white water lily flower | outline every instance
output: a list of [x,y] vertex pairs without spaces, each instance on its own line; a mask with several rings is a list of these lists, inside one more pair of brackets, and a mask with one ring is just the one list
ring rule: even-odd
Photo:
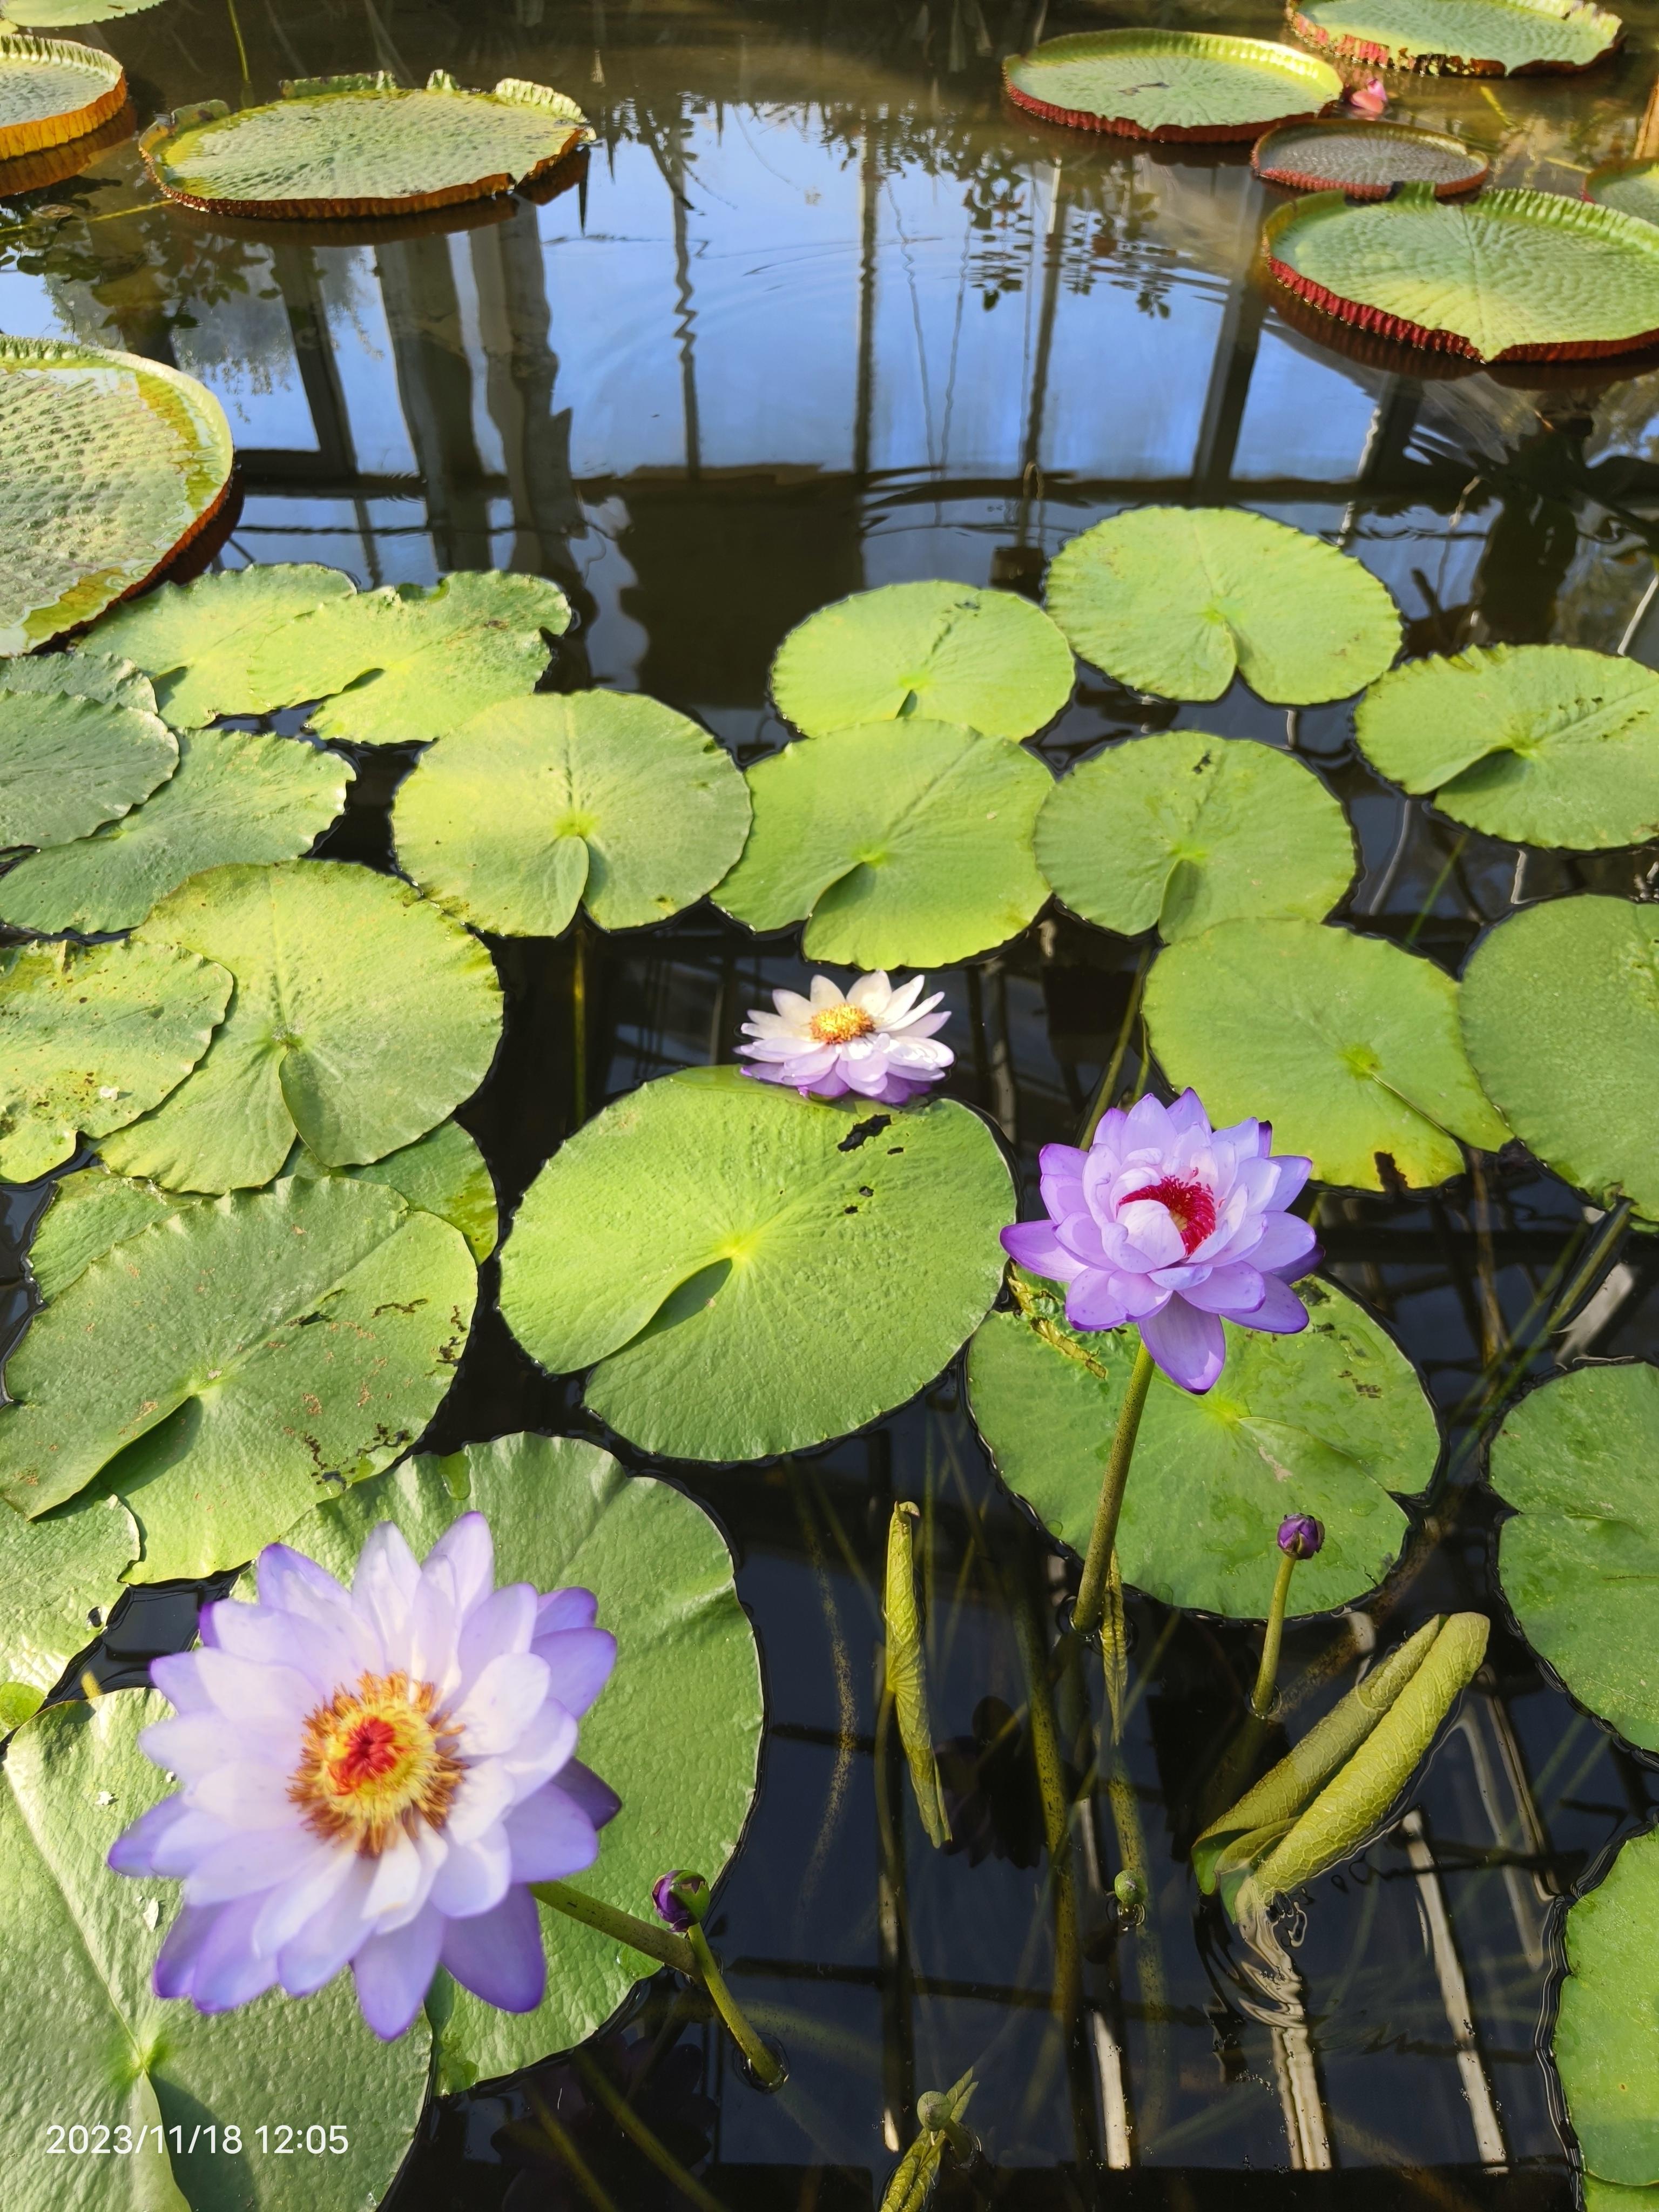
[[526,1884],[580,1873],[598,1856],[598,1830],[619,1808],[615,1794],[573,1758],[580,1721],[611,1673],[616,1639],[596,1626],[592,1594],[572,1588],[541,1595],[526,1583],[495,1589],[492,1537],[477,1511],[453,1523],[420,1565],[392,1523],[370,1532],[348,1592],[319,1565],[281,1543],[259,1556],[257,1604],[225,1601],[203,1608],[200,1650],[156,1660],[150,1674],[177,1714],[144,1730],[140,1747],[185,1784],[119,1838],[108,1860],[118,1874],[182,1879],[184,1899],[154,1970],[156,1991],[213,2014],[246,2004],[275,1985],[298,1997],[319,1990],[349,1963],[368,2025],[386,2040],[401,2035],[419,2011],[438,1966],[489,2004],[522,2013],[541,2002],[547,1976],[538,1908]]
[[896,990],[884,970],[861,975],[844,995],[826,975],[813,976],[807,998],[785,989],[773,993],[775,1013],[751,1009],[744,1030],[754,1041],[738,1047],[738,1052],[757,1063],[744,1071],[754,1078],[796,1087],[804,1096],[831,1100],[852,1091],[878,1103],[900,1104],[941,1078],[955,1057],[949,1048],[933,1041],[950,1016],[935,1011],[945,995],[939,992],[918,1004],[927,978],[919,975]]

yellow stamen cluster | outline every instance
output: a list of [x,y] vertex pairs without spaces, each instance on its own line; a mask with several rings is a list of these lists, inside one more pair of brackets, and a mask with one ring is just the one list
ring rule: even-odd
[[442,1717],[432,1717],[436,1692],[431,1683],[411,1684],[404,1673],[381,1676],[364,1673],[354,1689],[340,1688],[331,1701],[313,1710],[305,1723],[302,1754],[289,1786],[289,1800],[302,1810],[313,1832],[326,1840],[349,1841],[362,1856],[378,1856],[398,1829],[413,1834],[421,1822],[441,1828],[464,1769],[455,1753],[461,1732]]
[[809,1026],[812,1037],[820,1043],[843,1044],[869,1034],[876,1027],[873,1019],[864,1009],[849,1002],[822,1009],[811,1017]]

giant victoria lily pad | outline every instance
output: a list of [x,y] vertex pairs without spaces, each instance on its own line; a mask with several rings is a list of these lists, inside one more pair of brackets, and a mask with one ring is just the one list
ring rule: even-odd
[[279,1171],[297,1133],[325,1165],[373,1161],[423,1134],[478,1087],[492,1060],[501,1027],[501,991],[487,951],[458,924],[404,884],[349,863],[299,861],[212,869],[189,880],[153,910],[132,942],[185,947],[221,962],[237,979],[232,1009],[203,1063],[164,1107],[105,1143],[104,1158],[118,1170],[180,1188],[213,1192],[264,1184]]
[[29,691],[0,688],[0,846],[52,846],[82,837],[132,808],[173,774],[179,757],[174,736],[153,712],[64,691]]
[[[574,1585],[597,1596],[599,1625],[618,1638],[616,1669],[581,1727],[577,1754],[622,1798],[622,1809],[604,1830],[599,1862],[571,1886],[649,1919],[651,1885],[671,1866],[684,1866],[715,1880],[736,1848],[754,1794],[764,1705],[754,1635],[734,1588],[732,1560],[717,1526],[693,1500],[662,1480],[626,1474],[609,1454],[585,1440],[517,1434],[441,1459],[419,1458],[331,1504],[289,1533],[288,1540],[343,1578],[349,1577],[369,1529],[389,1519],[421,1557],[462,1512],[481,1510],[494,1535],[498,1583],[526,1582],[543,1590]],[[547,1997],[532,2014],[499,2013],[462,1990],[445,1989],[434,2005],[441,2093],[513,2072],[548,2053],[579,2045],[612,2014],[634,1981],[656,1970],[650,1961],[546,1906],[541,1915],[549,1964]]]
[[1620,17],[1582,0],[1316,0],[1293,9],[1292,25],[1298,36],[1346,59],[1425,71],[1490,76],[1577,72],[1589,67],[1613,49],[1623,35]]
[[1463,1170],[1458,1141],[1495,1151],[1510,1134],[1481,1090],[1458,1030],[1458,984],[1433,963],[1384,941],[1299,920],[1243,920],[1222,923],[1163,952],[1148,978],[1145,1011],[1152,1048],[1172,1084],[1197,1089],[1218,1127],[1253,1115],[1273,1123],[1275,1151],[1312,1157],[1316,1177],[1330,1183],[1371,1190],[1384,1188],[1382,1165],[1410,1187],[1432,1186]]
[[1659,1985],[1653,1966],[1659,1947],[1659,1832],[1651,1831],[1626,1841],[1601,1885],[1571,1905],[1564,1923],[1567,1976],[1561,1987],[1553,2051],[1585,2170],[1586,2204],[1639,2212],[1642,2200],[1630,2192],[1659,2185]]
[[[1400,1553],[1410,1522],[1390,1493],[1420,1494],[1433,1475],[1440,1444],[1435,1415],[1411,1364],[1377,1323],[1334,1286],[1308,1279],[1296,1286],[1310,1316],[1306,1331],[1275,1336],[1224,1323],[1228,1356],[1219,1382],[1198,1396],[1156,1375],[1147,1397],[1116,1541],[1123,1579],[1166,1603],[1249,1619],[1266,1616],[1278,1565],[1277,1528],[1290,1511],[1314,1513],[1326,1529],[1322,1550],[1297,1570],[1291,1593],[1296,1612],[1316,1613],[1353,1601],[1381,1581]],[[1133,1329],[1080,1334],[1066,1327],[1060,1290],[1019,1273],[1016,1311],[990,1315],[969,1346],[969,1387],[972,1415],[1005,1481],[1075,1552],[1085,1550],[1137,1338]]]
[[1483,1083],[1518,1135],[1547,1166],[1607,1207],[1627,1197],[1638,1215],[1659,1222],[1659,1147],[1655,1141],[1655,1100],[1659,1097],[1659,908],[1606,897],[1578,896],[1544,902],[1511,915],[1482,939],[1466,969],[1460,1006],[1468,1052]]
[[503,79],[489,93],[466,91],[440,70],[422,90],[400,88],[386,74],[295,81],[277,102],[233,111],[216,100],[186,108],[155,124],[139,142],[145,163],[163,192],[191,206],[266,218],[377,216],[430,209],[493,195],[542,177],[592,136],[575,103],[548,88],[518,79]]
[[230,430],[218,400],[193,380],[153,361],[70,342],[0,338],[0,653],[22,653],[91,618],[145,581],[198,532],[222,503],[228,487],[233,456]]
[[1587,850],[1637,843],[1659,834],[1659,675],[1627,659],[1565,646],[1498,647],[1409,663],[1388,673],[1371,690],[1355,712],[1355,735],[1360,749],[1381,773],[1413,794],[1431,794],[1441,812],[1486,835],[1523,843]]
[[0,161],[54,147],[91,133],[121,109],[126,100],[126,82],[121,65],[112,55],[76,42],[0,35]]
[[944,964],[995,946],[1026,927],[1044,902],[1048,891],[1031,849],[1035,820],[1053,784],[1046,766],[1013,744],[957,725],[915,719],[866,725],[798,742],[748,770],[755,822],[741,860],[714,892],[717,904],[757,932],[806,921],[803,941],[807,957],[871,969]]
[[597,690],[505,702],[431,748],[398,790],[392,826],[401,866],[428,896],[477,928],[505,933],[558,935],[581,902],[605,929],[638,927],[678,912],[718,884],[741,854],[751,817],[748,790],[730,755],[695,723],[648,697]]
[[1582,192],[1587,200],[1652,223],[1659,223],[1659,159],[1638,158],[1603,163],[1592,170],[1585,179]]
[[1454,136],[1384,121],[1353,119],[1282,126],[1265,135],[1252,149],[1251,167],[1264,181],[1297,191],[1340,190],[1352,200],[1383,199],[1398,185],[1410,181],[1431,183],[1437,198],[1447,198],[1479,190],[1491,171],[1487,156]]
[[885,1115],[864,1102],[819,1104],[724,1067],[660,1079],[611,1104],[562,1147],[527,1192],[502,1255],[501,1312],[525,1349],[550,1372],[591,1367],[586,1403],[620,1433],[649,1451],[688,1459],[749,1459],[805,1447],[848,1432],[906,1400],[938,1374],[985,1314],[1001,1277],[996,1230],[1011,1217],[1009,1176],[988,1127],[966,1109],[945,1099]]
[[1316,194],[1275,211],[1265,224],[1264,248],[1272,273],[1292,292],[1324,313],[1386,338],[1480,361],[1585,358],[1636,350],[1659,337],[1659,230],[1635,217],[1557,194],[1506,190],[1487,192],[1467,206],[1443,204],[1427,184],[1409,184],[1387,203],[1353,206],[1339,193]]
[[1074,33],[1048,40],[1004,64],[1006,88],[1015,104],[1054,122],[1133,137],[1207,142],[1251,139],[1273,123],[1318,115],[1343,95],[1341,80],[1328,64],[1271,41],[1186,31],[1122,28]]
[[1237,674],[1264,699],[1285,706],[1317,703],[1358,692],[1388,667],[1400,647],[1400,617],[1386,587],[1358,562],[1304,533],[1243,509],[1146,507],[1116,514],[1066,543],[1050,565],[1046,591],[1048,607],[1079,654],[1133,690],[1171,698],[1206,702],[1221,697]]

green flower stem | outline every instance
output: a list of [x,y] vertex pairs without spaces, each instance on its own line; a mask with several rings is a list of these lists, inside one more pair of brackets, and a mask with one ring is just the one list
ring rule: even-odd
[[594,1899],[562,1881],[551,1881],[530,1885],[532,1893],[543,1902],[619,1942],[654,1959],[694,1980],[702,1978],[693,1947],[681,1936]]
[[622,2131],[678,2191],[702,2212],[726,2212],[726,2208],[669,2152],[623,2097],[600,2068],[579,2049],[574,2057],[586,2089],[600,2102]]
[[767,2090],[781,2087],[787,2076],[779,2061],[754,2030],[732,1996],[701,1926],[694,1921],[687,1932],[687,1940],[696,1962],[696,1972],[727,2029],[741,2051],[756,2081]]
[[1256,1718],[1264,1719],[1270,1714],[1274,1698],[1283,1631],[1291,1576],[1297,1561],[1294,1552],[1282,1552],[1268,1611],[1257,1679],[1250,1699],[1250,1711]]
[[1102,1486],[1073,1614],[1073,1631],[1085,1636],[1099,1631],[1105,1615],[1110,1567],[1122,1501],[1140,1419],[1155,1364],[1143,1340],[1138,1340],[1135,1361],[1124,1395]]
[[541,2096],[532,2088],[528,2091],[528,2100],[550,2147],[574,2175],[580,2190],[596,2212],[617,2212],[617,2207],[581,2156],[572,2138]]

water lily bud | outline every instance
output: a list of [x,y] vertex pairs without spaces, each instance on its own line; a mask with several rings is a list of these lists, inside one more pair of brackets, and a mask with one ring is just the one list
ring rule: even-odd
[[1346,105],[1356,112],[1370,117],[1382,116],[1389,104],[1389,94],[1381,78],[1372,77],[1350,88],[1346,96]]
[[1305,1560],[1316,1555],[1322,1547],[1324,1537],[1322,1524],[1311,1515],[1297,1514],[1286,1516],[1279,1526],[1277,1540],[1280,1550],[1297,1560]]
[[1119,1904],[1126,1911],[1133,1912],[1143,1909],[1147,1899],[1145,1881],[1134,1869],[1126,1867],[1119,1871],[1114,1880],[1113,1892]]
[[696,1874],[674,1869],[660,1877],[651,1890],[653,1906],[659,1918],[677,1933],[684,1934],[695,1923],[701,1923],[707,1913],[710,1893],[707,1880]]

